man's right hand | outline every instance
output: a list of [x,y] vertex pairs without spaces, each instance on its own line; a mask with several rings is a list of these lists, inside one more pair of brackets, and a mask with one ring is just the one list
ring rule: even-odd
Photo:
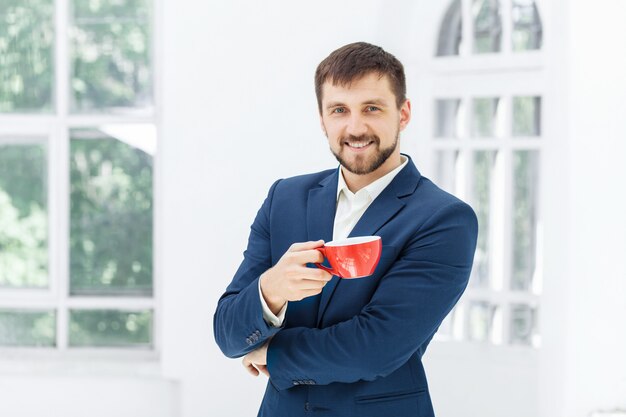
[[324,241],[320,240],[293,244],[281,258],[276,265],[265,272],[260,278],[261,291],[268,306],[274,314],[278,313],[287,301],[298,301],[310,296],[319,294],[328,281],[332,278],[331,274],[319,268],[310,268],[305,265],[309,263],[322,263],[324,258],[320,251],[314,249],[323,246]]

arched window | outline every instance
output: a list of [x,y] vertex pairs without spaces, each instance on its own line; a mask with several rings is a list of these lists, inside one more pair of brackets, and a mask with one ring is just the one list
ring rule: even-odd
[[453,0],[445,10],[438,33],[432,78],[429,83],[432,93],[426,106],[432,113],[428,145],[430,156],[430,175],[439,186],[469,202],[476,212],[479,220],[479,236],[470,284],[463,298],[442,325],[436,337],[440,340],[474,341],[498,345],[538,346],[541,340],[538,328],[539,303],[542,285],[541,244],[542,228],[540,203],[542,150],[544,146],[543,111],[545,69],[537,57],[541,53],[543,33],[539,11],[533,0]]
[[534,1],[530,0],[513,0],[512,5],[512,16],[513,26],[512,39],[513,51],[519,51],[540,49],[542,45],[542,25],[538,10]]
[[462,25],[461,0],[454,0],[445,14],[439,33],[437,55],[440,56],[459,55],[462,38]]
[[[540,16],[534,0],[453,0],[449,6],[443,17],[438,36],[436,56],[452,56],[491,53],[498,53],[504,50],[516,52],[541,49],[543,32]],[[465,33],[463,22],[471,22]]]

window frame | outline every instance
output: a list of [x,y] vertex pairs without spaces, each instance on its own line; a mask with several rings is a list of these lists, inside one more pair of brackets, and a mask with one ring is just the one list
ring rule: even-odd
[[[70,40],[68,36],[71,0],[52,0],[54,4],[54,48],[53,105],[50,113],[0,113],[0,138],[8,138],[16,144],[26,138],[40,138],[47,144],[48,284],[47,288],[38,289],[0,288],[0,308],[35,310],[50,309],[56,311],[56,347],[0,347],[0,371],[39,371],[39,361],[43,360],[55,369],[65,369],[67,362],[76,360],[88,369],[103,370],[111,366],[124,371],[129,363],[135,365],[137,360],[153,364],[145,368],[146,374],[155,374],[153,367],[157,362],[162,347],[161,326],[162,283],[161,276],[161,215],[162,211],[161,192],[161,116],[162,76],[161,72],[162,52],[162,35],[160,30],[162,18],[162,0],[152,0],[151,28],[152,88],[153,106],[146,111],[130,111],[122,114],[92,113],[70,113]],[[148,297],[80,296],[69,296],[70,150],[71,130],[75,128],[93,128],[110,124],[149,124],[155,126],[157,147],[153,159],[153,225],[152,275],[153,295]],[[152,313],[152,348],[72,347],[68,347],[69,309],[119,309],[120,310],[150,309]],[[93,359],[103,360],[106,365],[96,363]]]
[[[424,139],[418,151],[426,156],[421,163],[426,173],[436,174],[436,153],[440,151],[457,151],[463,173],[455,178],[472,178],[472,152],[479,150],[491,150],[503,153],[504,182],[502,199],[505,203],[500,242],[489,239],[491,245],[504,244],[501,289],[484,289],[468,287],[450,316],[457,314],[456,322],[449,323],[449,316],[441,326],[448,327],[452,335],[436,336],[434,342],[445,346],[442,351],[449,356],[454,354],[456,345],[466,349],[476,345],[483,349],[494,352],[528,352],[533,357],[541,346],[510,344],[511,312],[514,304],[523,304],[538,309],[536,326],[541,339],[541,287],[538,293],[511,289],[513,247],[512,242],[514,226],[511,208],[513,201],[513,152],[517,150],[539,151],[539,171],[540,179],[537,185],[538,204],[537,209],[538,218],[542,219],[545,212],[546,190],[544,176],[546,172],[546,155],[549,142],[546,132],[550,132],[549,121],[551,94],[548,69],[545,65],[550,44],[545,25],[546,20],[541,2],[535,1],[539,15],[542,19],[543,39],[541,49],[515,52],[512,47],[512,0],[502,0],[502,38],[501,51],[494,53],[474,53],[473,48],[474,23],[471,11],[472,0],[461,0],[462,14],[462,41],[458,55],[436,55],[444,17],[453,0],[449,0],[440,7],[440,21],[433,29],[430,57],[426,62],[420,93],[422,133]],[[502,327],[501,343],[477,342],[467,339],[465,322],[470,303],[485,301],[500,307]],[[505,101],[504,120],[505,131],[502,137],[486,138],[472,136],[472,99],[495,97]],[[541,96],[540,121],[540,132],[538,136],[528,137],[517,137],[513,135],[512,126],[513,97]],[[443,99],[460,99],[465,113],[463,129],[466,134],[460,137],[446,139],[435,136],[436,101]],[[539,236],[536,257],[537,268],[543,280],[543,237]],[[470,193],[468,182],[462,183],[455,183],[456,195],[467,201]]]

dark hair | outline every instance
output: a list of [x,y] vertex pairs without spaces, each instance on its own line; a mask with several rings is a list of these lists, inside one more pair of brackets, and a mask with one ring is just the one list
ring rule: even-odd
[[315,75],[315,88],[320,114],[322,110],[322,86],[328,80],[334,85],[346,86],[370,73],[378,73],[381,77],[388,76],[392,91],[395,96],[398,109],[402,106],[406,99],[406,83],[403,65],[396,57],[377,46],[363,42],[356,42],[344,46],[334,51],[318,65]]

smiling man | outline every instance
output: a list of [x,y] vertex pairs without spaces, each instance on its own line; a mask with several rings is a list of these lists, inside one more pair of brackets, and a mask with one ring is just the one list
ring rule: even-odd
[[[253,375],[265,374],[269,379],[258,416],[289,417],[301,415],[379,417],[383,415],[398,417],[434,416],[421,357],[443,319],[455,305],[467,286],[477,238],[477,217],[468,205],[442,190],[420,174],[409,156],[400,153],[400,135],[411,119],[411,105],[406,96],[405,75],[401,62],[378,46],[360,42],[344,46],[330,54],[316,69],[315,84],[321,127],[340,166],[336,169],[275,181],[254,221],[242,263],[219,302],[214,317],[214,334],[220,349],[229,357],[243,357],[243,366]],[[341,279],[311,265],[325,260],[317,249],[329,240],[373,235],[382,237],[382,257],[373,275],[358,279]]]
[[349,188],[356,191],[380,178],[401,165],[401,157],[398,144],[400,131],[404,129],[410,120],[410,100],[405,100],[398,106],[388,76],[372,72],[352,81],[346,81],[342,84],[336,85],[326,80],[322,85],[321,96],[326,98],[321,101],[320,118],[323,130],[328,138],[331,151],[340,163]]

